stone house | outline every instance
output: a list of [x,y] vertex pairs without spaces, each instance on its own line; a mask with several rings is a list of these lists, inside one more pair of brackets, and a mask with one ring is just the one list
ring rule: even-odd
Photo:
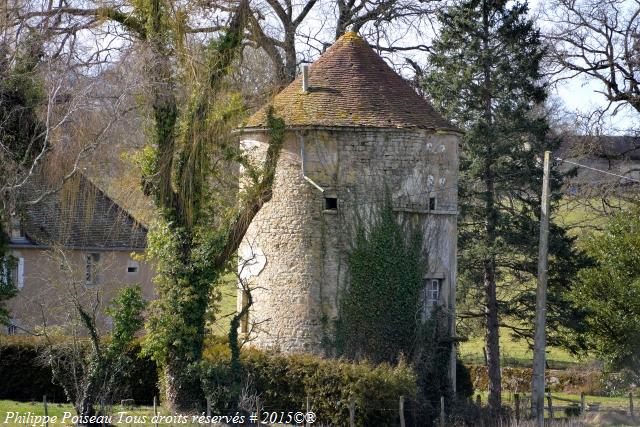
[[[154,298],[153,267],[136,257],[145,251],[147,229],[84,176],[80,175],[66,182],[60,191],[27,208],[14,216],[6,227],[10,239],[8,252],[12,258],[11,278],[18,291],[17,295],[7,303],[13,322],[4,332],[11,334],[32,331],[42,326],[45,320],[48,326],[59,326],[67,323],[75,315],[71,302],[74,298],[91,308],[98,301],[100,314],[122,286],[136,283],[142,286],[144,298]],[[97,318],[99,329],[108,329],[111,321],[106,316],[99,314]]]
[[[289,352],[309,352],[331,356],[331,341],[341,293],[349,283],[345,257],[350,247],[358,216],[364,218],[383,203],[388,190],[398,222],[420,229],[423,236],[423,253],[425,268],[423,303],[425,317],[434,304],[441,304],[449,313],[451,330],[454,335],[458,200],[457,195],[459,130],[444,119],[374,52],[365,41],[354,33],[347,33],[338,40],[293,82],[271,101],[275,115],[284,119],[286,126],[285,140],[277,167],[272,200],[264,205],[251,224],[240,249],[240,277],[250,285],[253,303],[242,328],[255,346]],[[241,132],[240,145],[257,159],[263,159],[267,148],[266,106],[250,117]],[[238,310],[246,303],[247,294],[239,290]]]

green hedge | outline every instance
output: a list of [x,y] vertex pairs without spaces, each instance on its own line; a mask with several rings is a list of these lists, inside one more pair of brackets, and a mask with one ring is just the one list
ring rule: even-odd
[[43,348],[43,341],[25,337],[10,337],[0,336],[0,385],[0,400],[4,399],[22,401],[40,401],[45,394],[50,402],[65,402],[66,398],[64,392],[60,386],[53,384],[51,380],[52,376],[51,369],[37,362],[37,359]]
[[[36,337],[10,336],[0,336],[0,400],[4,399],[20,401],[40,401],[45,394],[50,402],[66,402],[66,397],[61,387],[53,383],[51,369],[39,361],[39,355],[43,352],[45,344],[43,340]],[[126,379],[125,395],[119,398],[130,398],[140,404],[152,404],[153,396],[158,394],[157,385],[158,380],[156,366],[150,359],[139,357],[139,345],[132,350],[132,355],[136,363]]]
[[[260,399],[262,408],[269,411],[305,411],[307,395],[311,408],[318,418],[316,423],[328,423],[334,425],[344,425],[349,418],[349,396],[354,395],[356,411],[356,424],[361,426],[384,425],[397,425],[399,396],[404,395],[408,402],[416,397],[417,390],[415,373],[403,362],[394,367],[384,364],[374,366],[368,363],[351,363],[339,360],[321,358],[309,355],[285,355],[261,352],[256,350],[247,350],[241,355],[245,372],[245,380]],[[223,411],[228,408],[234,398],[232,391],[227,386],[230,382],[224,376],[230,373],[228,352],[221,346],[207,349],[204,365],[205,388],[210,396],[214,397],[216,409]]]

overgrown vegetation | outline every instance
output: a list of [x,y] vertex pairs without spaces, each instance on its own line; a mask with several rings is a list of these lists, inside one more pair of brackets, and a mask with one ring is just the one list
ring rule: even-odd
[[[440,306],[426,307],[423,297],[425,267],[422,236],[400,226],[388,195],[381,208],[359,223],[353,245],[348,255],[350,282],[340,301],[339,317],[336,327],[336,353],[350,360],[378,363],[408,363],[417,374],[418,397],[414,404],[414,410],[420,410],[422,418],[434,420],[438,415],[440,399],[444,395],[449,406],[454,398],[451,387],[450,368],[452,345],[449,328],[451,319],[446,309]],[[469,396],[472,391],[464,367],[459,364],[461,384],[458,396]]]
[[412,369],[404,362],[394,366],[385,363],[374,365],[368,362],[353,363],[332,359],[325,359],[309,355],[280,355],[249,349],[242,352],[243,386],[241,396],[229,387],[234,375],[230,363],[230,353],[224,342],[207,349],[203,363],[204,383],[207,394],[213,401],[218,412],[224,413],[237,405],[238,400],[245,405],[244,409],[249,411],[255,409],[255,399],[259,397],[261,406],[264,410],[296,411],[305,410],[309,398],[310,410],[317,415],[316,423],[322,422],[341,426],[349,417],[349,400],[352,395],[356,406],[356,425],[362,426],[381,425],[396,425],[398,418],[397,408],[399,396],[405,396],[408,402],[417,397],[416,377]]
[[637,208],[629,211],[623,211],[609,220],[602,233],[596,233],[583,241],[586,251],[597,262],[595,266],[582,270],[579,274],[578,284],[571,294],[574,303],[587,311],[585,335],[589,345],[600,359],[606,361],[610,369],[629,369],[635,376],[636,380],[640,379],[640,213]]
[[[24,336],[1,336],[0,341],[0,382],[4,385],[0,390],[0,399],[9,399],[19,401],[40,401],[45,394],[49,402],[67,402],[67,397],[61,385],[54,381],[51,367],[47,358],[43,356],[51,346],[69,350],[69,342],[67,337],[54,337],[50,343],[44,337]],[[140,355],[141,348],[138,340],[134,340],[125,356],[129,361],[126,365],[127,371],[121,373],[118,387],[110,392],[114,402],[123,399],[133,399],[136,404],[151,404],[154,396],[158,394],[157,383],[156,365],[151,360]],[[83,340],[77,345],[88,350],[88,342]]]
[[16,289],[12,282],[14,265],[11,258],[7,257],[7,245],[9,241],[6,227],[11,224],[12,217],[19,218],[21,209],[19,201],[19,188],[13,188],[9,183],[27,169],[33,166],[33,162],[45,147],[45,126],[38,114],[44,98],[41,82],[37,70],[42,54],[42,45],[35,32],[28,32],[19,44],[16,52],[12,52],[4,42],[0,42],[0,147],[0,221],[2,225],[0,231],[0,326],[7,324],[10,318],[4,302],[16,295]]
[[421,253],[422,238],[416,232],[408,234],[398,223],[388,196],[382,208],[372,216],[370,224],[360,220],[352,248],[348,255],[348,262],[350,278],[348,287],[341,298],[337,328],[336,346],[338,354],[353,360],[369,360],[375,363],[386,362],[395,364],[402,355],[409,356],[414,353],[422,319],[423,303],[420,297],[423,286],[423,265]]
[[131,370],[133,363],[129,355],[134,345],[135,334],[143,327],[142,313],[146,305],[141,295],[140,286],[130,286],[122,289],[112,301],[106,311],[113,319],[113,328],[111,336],[107,338],[101,336],[96,324],[96,313],[74,300],[74,308],[83,328],[80,333],[87,335],[88,339],[80,339],[78,335],[61,339],[45,335],[47,344],[42,355],[43,362],[49,364],[54,381],[62,387],[68,400],[72,402],[79,416],[88,419],[96,414],[97,409],[111,403],[120,390],[124,379]]

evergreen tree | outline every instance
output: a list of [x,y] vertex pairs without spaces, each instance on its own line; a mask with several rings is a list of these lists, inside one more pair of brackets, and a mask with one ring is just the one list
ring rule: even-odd
[[603,233],[595,233],[587,238],[585,242],[586,252],[594,258],[596,265],[580,271],[578,284],[572,292],[572,298],[578,306],[586,308],[588,312],[584,323],[588,326],[586,337],[589,346],[599,358],[605,361],[610,369],[620,370],[625,369],[630,370],[640,380],[640,210],[636,208],[618,214],[607,222]]
[[[512,329],[519,336],[530,336],[535,306],[535,278],[537,271],[537,250],[540,208],[541,171],[540,156],[546,150],[552,150],[558,143],[550,137],[546,118],[537,113],[546,98],[545,86],[541,81],[540,63],[545,53],[538,31],[527,17],[528,4],[493,0],[462,0],[438,15],[443,30],[434,44],[430,62],[431,67],[423,83],[436,108],[465,131],[462,141],[460,162],[459,281],[459,299],[464,316],[481,318],[486,326],[486,344],[489,379],[489,406],[496,413],[501,406],[501,389],[499,328],[509,322]],[[561,228],[551,224],[549,300],[549,323],[562,319],[554,314],[567,305],[563,293],[583,258],[572,249],[572,242]],[[561,178],[555,170],[552,179],[553,201],[557,203]],[[575,320],[574,315],[566,315],[567,320]]]

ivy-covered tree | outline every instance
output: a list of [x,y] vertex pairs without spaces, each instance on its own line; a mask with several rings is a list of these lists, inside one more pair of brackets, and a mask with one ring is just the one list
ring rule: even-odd
[[[501,408],[501,385],[499,331],[502,326],[510,327],[519,337],[530,337],[535,305],[535,284],[542,170],[539,159],[544,151],[554,149],[558,144],[550,135],[546,119],[538,112],[547,95],[540,69],[545,52],[537,29],[527,15],[528,3],[494,0],[467,0],[458,2],[438,15],[442,30],[433,46],[429,70],[423,84],[437,109],[463,129],[460,164],[459,279],[459,313],[464,318],[481,318],[486,328],[486,346],[489,380],[489,406],[496,412]],[[554,325],[563,320],[576,320],[572,313],[558,311],[570,307],[563,293],[582,259],[572,248],[572,241],[559,226],[551,224],[549,299],[549,324]],[[552,186],[554,203],[558,201],[561,177],[554,170]]]
[[[258,166],[251,163],[235,144],[231,133],[242,110],[238,97],[227,91],[226,82],[240,51],[248,10],[248,1],[244,0],[239,3],[223,33],[210,41],[198,51],[199,59],[185,63],[181,72],[176,74],[171,56],[182,47],[174,39],[180,36],[180,27],[173,26],[169,20],[171,5],[161,0],[148,0],[137,4],[137,14],[145,19],[144,32],[139,35],[147,42],[153,59],[150,69],[152,120],[151,140],[141,161],[144,189],[154,200],[162,219],[149,237],[149,250],[158,267],[158,299],[152,303],[145,349],[162,367],[167,401],[174,410],[189,411],[197,408],[203,399],[197,370],[202,354],[208,310],[212,301],[212,290],[219,277],[232,262],[235,253],[253,217],[271,197],[271,190],[283,137],[282,122],[269,115],[272,130],[264,163]],[[219,183],[240,165],[244,166],[246,183],[236,203],[228,203],[226,190]],[[235,331],[230,331],[232,354],[238,356]],[[185,103],[180,102],[179,88],[189,93]]]
[[572,299],[576,305],[587,310],[586,322],[586,336],[590,348],[613,369],[628,369],[635,373],[636,378],[640,378],[640,211],[635,209],[620,213],[609,221],[602,233],[593,234],[584,243],[587,253],[596,261],[595,266],[580,271],[578,284],[572,293]]
[[11,215],[15,215],[19,209],[17,198],[20,188],[15,186],[15,178],[33,166],[35,158],[45,149],[45,126],[38,115],[44,96],[37,68],[40,61],[42,46],[37,36],[33,34],[27,34],[13,51],[5,44],[0,43],[0,148],[0,222],[3,226],[0,231],[0,324],[6,324],[9,320],[9,314],[3,303],[15,295],[16,290],[12,282],[12,260],[7,256],[9,239],[4,226],[10,223]]

